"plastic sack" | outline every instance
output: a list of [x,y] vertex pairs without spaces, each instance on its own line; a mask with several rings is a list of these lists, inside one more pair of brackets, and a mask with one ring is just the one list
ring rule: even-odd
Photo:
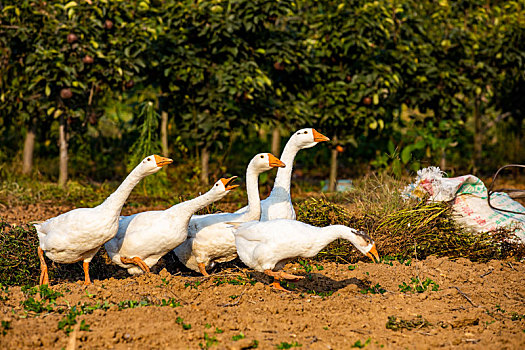
[[[420,200],[429,195],[429,201],[452,201],[452,206],[458,222],[478,232],[489,232],[501,227],[516,227],[515,235],[525,244],[525,215],[501,212],[493,209],[487,204],[487,188],[480,179],[472,175],[468,175],[452,178],[443,177],[444,173],[437,167],[428,167],[417,172],[416,181],[404,188],[402,195],[406,198],[415,198]],[[525,207],[503,192],[496,192],[491,195],[491,204],[496,207],[525,214]]]

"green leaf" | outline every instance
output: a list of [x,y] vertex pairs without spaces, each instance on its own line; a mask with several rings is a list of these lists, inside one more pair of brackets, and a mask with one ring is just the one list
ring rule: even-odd
[[401,153],[401,161],[406,165],[411,158],[412,153],[412,149],[411,145],[407,145],[409,146],[404,147]]

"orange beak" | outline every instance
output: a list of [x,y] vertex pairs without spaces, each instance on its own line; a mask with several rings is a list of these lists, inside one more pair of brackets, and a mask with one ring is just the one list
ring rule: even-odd
[[226,192],[227,191],[231,190],[237,187],[239,187],[239,185],[231,185],[231,184],[237,177],[238,176],[234,176],[230,178],[221,178],[220,180],[223,184],[225,188]]
[[156,155],[154,155],[154,158],[158,167],[162,167],[172,163],[173,161],[172,159],[163,157]]
[[380,262],[380,258],[377,251],[375,243],[374,244],[370,250],[366,255],[366,256],[370,258],[375,262]]
[[311,129],[313,130],[314,141],[317,142],[329,141],[330,139],[317,131],[315,129]]
[[268,153],[269,159],[269,166],[274,167],[285,167],[285,164],[280,160],[272,154],[270,153]]

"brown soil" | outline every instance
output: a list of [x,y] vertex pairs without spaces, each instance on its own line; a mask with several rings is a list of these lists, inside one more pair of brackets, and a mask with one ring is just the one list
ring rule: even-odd
[[[256,341],[259,349],[273,349],[294,345],[307,349],[347,349],[364,345],[368,349],[384,348],[403,349],[450,348],[511,349],[525,348],[525,288],[523,284],[525,262],[507,261],[492,261],[486,264],[473,263],[464,259],[431,258],[421,261],[414,261],[408,266],[397,262],[376,264],[360,262],[350,271],[349,265],[329,262],[310,262],[311,270],[309,275],[301,264],[295,263],[286,266],[286,272],[308,276],[299,282],[288,285],[289,292],[278,292],[268,286],[270,279],[264,275],[250,271],[237,262],[207,278],[183,270],[171,269],[136,277],[115,274],[115,278],[98,280],[86,287],[72,281],[53,285],[52,289],[63,293],[51,310],[36,314],[25,310],[21,302],[28,299],[19,286],[0,293],[0,349],[60,348],[175,349],[195,349],[204,348],[231,349],[254,348]],[[44,209],[31,205],[9,209],[6,216],[11,223],[24,223],[53,216],[69,208]],[[107,310],[98,309],[76,317],[77,324],[69,334],[58,325],[75,306],[101,304],[105,302],[109,305]],[[430,290],[433,285],[423,292],[401,292],[399,286],[415,277],[423,281],[429,278],[440,286],[437,291]],[[143,306],[119,309],[118,304],[125,301],[143,302]],[[387,329],[387,323],[392,315],[401,330]],[[177,306],[161,306],[163,301],[179,302]],[[89,326],[89,330],[80,329],[81,320]],[[367,289],[377,292],[364,294]]]

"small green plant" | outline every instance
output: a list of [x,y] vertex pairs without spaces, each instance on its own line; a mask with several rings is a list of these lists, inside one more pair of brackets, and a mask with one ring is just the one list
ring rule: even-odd
[[177,317],[175,321],[176,321],[176,323],[180,324],[184,330],[188,330],[191,329],[191,324],[187,324],[183,322],[185,321],[180,317]]
[[302,345],[296,341],[292,343],[282,342],[278,345],[277,344],[277,349],[289,349],[295,347],[301,347]]
[[174,298],[169,298],[168,300],[162,299],[161,302],[160,306],[167,306],[175,308],[176,307],[180,307],[181,305],[179,301],[178,301]]
[[519,314],[515,312],[512,312],[511,315],[511,320],[514,321],[519,321],[525,319],[525,314]]
[[413,292],[422,293],[430,289],[432,291],[439,291],[439,285],[431,279],[427,278],[423,281],[420,280],[419,277],[412,277],[410,283],[403,282],[403,284],[399,285],[400,291],[405,293],[408,292]]
[[348,268],[348,270],[352,271],[356,269],[357,265],[349,265]]
[[502,313],[502,314],[506,312],[506,310],[502,309],[500,305],[498,304],[496,304],[494,308],[496,312],[498,312]]
[[351,347],[352,348],[363,348],[369,344],[370,344],[371,340],[371,338],[369,338],[363,343],[362,344],[361,340],[357,340]]
[[119,311],[125,309],[137,308],[138,307],[147,306],[151,304],[147,301],[143,300],[141,301],[127,300],[126,301],[122,301],[117,304],[118,308]]
[[392,266],[394,261],[398,261],[399,263],[403,265],[410,266],[411,264],[411,260],[413,259],[406,259],[400,256],[395,256],[385,255],[381,257],[381,262],[384,264]]
[[305,271],[306,273],[310,273],[313,269],[313,268],[307,261],[303,260],[299,260],[298,262],[302,267]]
[[397,316],[389,316],[386,324],[386,328],[395,331],[402,329],[406,329],[410,330],[416,328],[421,328],[431,326],[431,324],[419,314],[415,319],[409,320],[405,320],[401,318],[397,319]]
[[82,319],[79,329],[82,331],[89,331],[90,325],[86,324],[84,319],[83,321]]
[[237,340],[244,339],[245,337],[245,336],[242,332],[237,335],[232,336],[232,340],[235,341],[239,341]]
[[324,269],[324,267],[322,266],[323,265],[315,264],[315,266],[318,272],[319,271],[325,270]]
[[199,343],[199,347],[202,349],[208,349],[212,346],[218,343],[218,340],[213,336],[209,336],[205,331],[203,337],[203,338],[205,341],[205,343]]
[[225,331],[221,329],[217,327],[216,326],[215,332],[216,334],[220,334],[224,332]]
[[207,323],[203,326],[207,329],[210,329],[211,327],[212,326],[208,323]]
[[383,294],[388,290],[384,289],[379,283],[374,286],[371,286],[360,290],[360,293],[365,294]]
[[237,276],[227,278],[223,277],[218,277],[214,279],[214,283],[218,286],[222,284],[241,285],[245,285],[248,283],[254,286],[257,281],[251,278],[247,278],[243,276],[239,275]]
[[2,335],[6,335],[7,331],[7,330],[11,329],[11,325],[9,321],[6,321],[2,320],[1,323],[2,331]]
[[[21,303],[25,310],[37,314],[44,312],[48,312],[52,311],[56,303],[56,298],[63,296],[60,292],[56,292],[52,290],[46,285],[40,285],[42,286],[35,287],[23,286],[21,289],[24,294],[29,297]],[[38,293],[40,297],[40,301],[34,298]]]
[[186,282],[185,284],[185,288],[190,287],[193,289],[198,289],[198,286],[203,282],[199,281],[194,281],[196,282]]
[[66,317],[58,322],[58,329],[63,330],[67,334],[68,334],[73,330],[72,326],[73,326],[77,323],[76,318],[77,314],[76,311],[71,310],[66,316]]
[[323,298],[326,297],[333,295],[334,291],[318,292],[314,290],[308,290],[307,293],[310,294],[320,296]]

